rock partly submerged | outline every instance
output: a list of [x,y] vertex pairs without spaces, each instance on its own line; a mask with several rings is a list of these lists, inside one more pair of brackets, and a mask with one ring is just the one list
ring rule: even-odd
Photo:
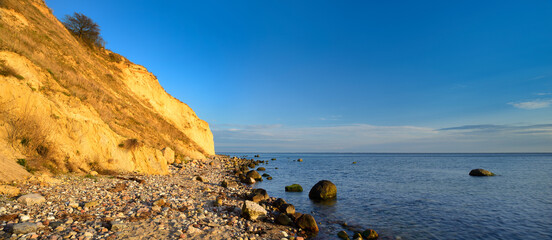
[[301,185],[297,184],[291,184],[293,185],[285,186],[285,191],[288,192],[303,192],[303,189]]
[[495,174],[487,170],[483,169],[472,169],[469,174],[471,176],[494,176]]
[[316,184],[312,187],[309,193],[309,198],[313,200],[327,200],[336,198],[337,189],[335,185],[331,181],[327,180],[321,180]]

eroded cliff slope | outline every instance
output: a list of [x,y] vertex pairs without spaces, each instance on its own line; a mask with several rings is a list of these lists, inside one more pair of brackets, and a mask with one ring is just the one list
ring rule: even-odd
[[[176,158],[204,158],[214,154],[213,136],[207,123],[197,117],[190,107],[166,93],[152,73],[142,66],[136,65],[119,55],[102,48],[92,48],[74,38],[56,18],[42,0],[0,0],[0,167],[0,181],[8,179],[9,174],[23,169],[55,172],[85,172],[93,170],[100,172],[137,172],[149,174],[167,174],[167,166]],[[22,173],[14,177],[26,175]]]

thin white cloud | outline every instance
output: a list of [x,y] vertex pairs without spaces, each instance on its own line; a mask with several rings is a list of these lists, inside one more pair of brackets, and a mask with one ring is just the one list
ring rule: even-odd
[[536,93],[536,95],[541,96],[545,96],[552,95],[552,93],[550,92],[543,92],[539,93]]
[[366,124],[354,124],[318,127],[291,127],[283,125],[220,125],[214,124],[212,129],[214,134],[217,152],[246,152],[250,151],[281,152],[513,152],[538,152],[549,151],[549,147],[552,143],[552,124],[528,125],[495,125],[491,124],[459,126],[439,129],[411,126],[378,126]]
[[546,108],[552,105],[552,99],[539,99],[535,100],[522,102],[515,102],[507,103],[517,108],[521,109],[530,110],[537,109]]

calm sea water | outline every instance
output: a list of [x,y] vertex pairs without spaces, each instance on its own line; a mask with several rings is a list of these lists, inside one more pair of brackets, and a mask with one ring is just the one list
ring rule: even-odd
[[[312,214],[320,223],[321,232],[315,239],[335,239],[338,231],[344,230],[340,222],[363,229],[372,227],[385,239],[552,239],[552,154],[365,154],[291,153],[287,154],[261,153],[224,153],[233,156],[247,156],[252,159],[255,154],[260,154],[259,160],[270,160],[264,166],[273,179],[257,183],[254,187],[266,189],[271,196],[283,198],[295,205],[297,211]],[[337,186],[338,196],[334,204],[326,205],[313,202],[308,198],[308,192],[314,184],[323,179],[330,180]],[[483,168],[498,174],[494,177],[472,177],[467,174],[474,168]],[[284,192],[284,187],[294,183],[301,184],[305,190],[301,193]],[[293,161],[301,157],[303,162]]]

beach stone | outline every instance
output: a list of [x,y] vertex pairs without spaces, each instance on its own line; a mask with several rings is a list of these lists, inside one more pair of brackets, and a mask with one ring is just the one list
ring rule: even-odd
[[304,159],[300,158],[296,161],[301,162],[303,162],[303,160]]
[[99,205],[99,202],[97,201],[89,201],[91,202],[86,202],[88,203],[84,204],[84,207],[89,208],[95,207]]
[[257,203],[261,201],[265,200],[269,198],[269,196],[266,190],[264,189],[258,188],[260,189],[253,189],[250,195],[250,200]]
[[363,240],[363,238],[361,234],[361,233],[356,232],[353,236],[353,239],[356,240]]
[[370,240],[377,239],[379,237],[376,231],[372,229],[368,229],[362,232],[363,239],[364,238]]
[[89,175],[93,176],[97,176],[98,174],[98,172],[96,171],[91,171],[90,170]]
[[257,165],[256,164],[252,162],[253,163],[249,163],[248,166],[249,168],[253,168]]
[[242,212],[242,216],[247,219],[250,220],[255,220],[262,217],[266,216],[267,212],[263,207],[256,203],[252,201],[247,200],[243,202]]
[[0,195],[3,195],[9,197],[14,197],[20,194],[20,189],[16,187],[7,185],[0,185]]
[[111,221],[111,225],[110,230],[114,232],[117,232],[123,230],[126,226],[123,222],[117,221]]
[[286,186],[285,189],[286,192],[303,192],[303,189],[301,185],[297,184],[291,184],[293,185]]
[[246,173],[246,177],[250,177],[256,180],[257,181],[262,181],[262,177],[257,171],[253,170],[250,171]]
[[206,182],[206,180],[201,176],[196,176],[196,178],[195,179],[200,182]]
[[28,215],[22,215],[20,216],[19,217],[20,221],[23,222],[30,220],[32,218]]
[[292,222],[292,221],[287,214],[283,213],[281,213],[281,215],[280,213],[276,219],[276,222],[279,224],[286,226],[290,225]]
[[243,183],[250,184],[254,184],[256,182],[255,179],[254,179],[251,177],[247,177],[243,178],[241,182]]
[[296,224],[301,228],[310,232],[318,232],[319,230],[316,222],[313,216],[309,214],[304,214],[297,220]]
[[276,199],[273,203],[273,206],[277,208],[279,208],[283,205],[287,203],[284,199],[280,198]]
[[283,204],[283,205],[279,207],[280,212],[291,215],[295,214],[295,209],[294,205],[290,204]]
[[259,167],[258,169],[257,167],[257,171],[264,171],[267,169],[263,167]]
[[44,197],[42,195],[35,193],[31,193],[33,194],[27,194],[20,197],[16,200],[22,203],[27,205],[31,205],[43,203],[46,201]]
[[234,188],[234,189],[238,187],[238,184],[234,181],[230,181],[224,180],[221,182],[221,186],[227,188]]
[[223,204],[223,198],[219,196],[217,196],[214,203],[216,207],[217,206],[222,206]]
[[13,225],[12,232],[15,234],[25,234],[33,232],[36,232],[39,228],[38,224],[34,223],[26,222],[24,223],[20,223]]
[[265,178],[268,180],[272,180],[273,179],[272,176],[269,176]]
[[341,231],[339,232],[338,232],[337,236],[341,239],[348,240],[350,239],[346,231]]
[[472,176],[494,176],[495,174],[487,170],[483,169],[474,169],[470,171],[469,175]]

